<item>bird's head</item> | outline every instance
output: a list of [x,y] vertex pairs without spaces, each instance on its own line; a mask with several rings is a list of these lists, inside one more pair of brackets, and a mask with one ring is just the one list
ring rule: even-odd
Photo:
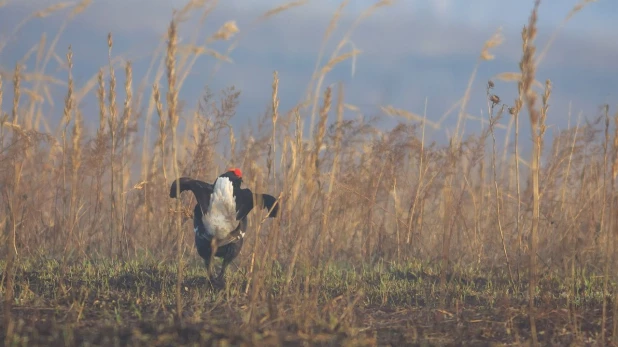
[[232,183],[235,189],[239,189],[242,182],[242,171],[238,168],[230,168],[224,173],[219,176],[220,177],[227,177]]

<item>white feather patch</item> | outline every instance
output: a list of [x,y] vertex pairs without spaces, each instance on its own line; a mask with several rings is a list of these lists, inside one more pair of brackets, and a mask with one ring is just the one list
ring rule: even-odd
[[226,237],[237,227],[240,222],[236,220],[236,206],[232,182],[226,177],[219,177],[216,181],[211,196],[208,210],[202,218],[208,236],[220,240]]

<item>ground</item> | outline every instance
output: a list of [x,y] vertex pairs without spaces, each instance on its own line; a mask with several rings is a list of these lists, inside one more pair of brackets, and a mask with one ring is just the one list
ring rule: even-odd
[[[530,334],[525,284],[515,288],[504,274],[455,269],[448,277],[447,295],[440,295],[438,270],[417,264],[397,265],[379,265],[354,268],[348,265],[329,265],[321,272],[298,270],[286,288],[286,268],[275,267],[272,276],[257,289],[247,285],[252,277],[241,268],[231,267],[226,288],[217,292],[211,287],[201,264],[192,262],[186,266],[182,283],[183,312],[181,321],[176,318],[176,271],[174,266],[142,262],[85,262],[62,266],[58,261],[42,260],[21,263],[15,279],[16,299],[13,308],[14,324],[9,328],[14,345],[42,346],[61,345],[119,345],[158,346],[211,345],[260,346],[333,345],[368,346],[528,345]],[[543,274],[538,291],[537,324],[538,336],[543,345],[596,345],[600,340],[602,308],[602,282],[597,276],[573,285],[555,275]],[[608,337],[613,327],[611,300],[608,300]],[[6,339],[6,330],[2,329],[2,339]]]

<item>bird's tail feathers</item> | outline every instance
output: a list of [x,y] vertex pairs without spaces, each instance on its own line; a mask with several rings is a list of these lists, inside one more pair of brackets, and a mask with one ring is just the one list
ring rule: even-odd
[[239,223],[237,220],[236,203],[234,195],[234,189],[231,181],[226,177],[219,177],[215,183],[214,186],[207,212],[203,215],[203,221],[206,227],[207,232],[213,237],[220,240],[226,238],[232,231],[236,229]]

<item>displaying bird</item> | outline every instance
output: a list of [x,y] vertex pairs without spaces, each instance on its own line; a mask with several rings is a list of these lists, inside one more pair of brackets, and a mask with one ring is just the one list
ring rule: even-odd
[[[198,203],[194,206],[194,222],[195,243],[198,254],[203,258],[212,282],[219,285],[225,285],[225,272],[230,263],[239,255],[244,242],[244,236],[247,230],[247,216],[255,204],[269,211],[268,217],[272,218],[277,216],[279,205],[273,195],[253,193],[249,188],[241,188],[242,180],[242,171],[237,168],[231,168],[217,178],[213,184],[208,183],[187,177],[182,177],[172,182],[170,189],[170,198],[178,198],[177,192],[192,191]],[[212,279],[211,263],[215,256],[223,259],[222,267],[217,278]],[[176,186],[179,181],[179,188]]]

